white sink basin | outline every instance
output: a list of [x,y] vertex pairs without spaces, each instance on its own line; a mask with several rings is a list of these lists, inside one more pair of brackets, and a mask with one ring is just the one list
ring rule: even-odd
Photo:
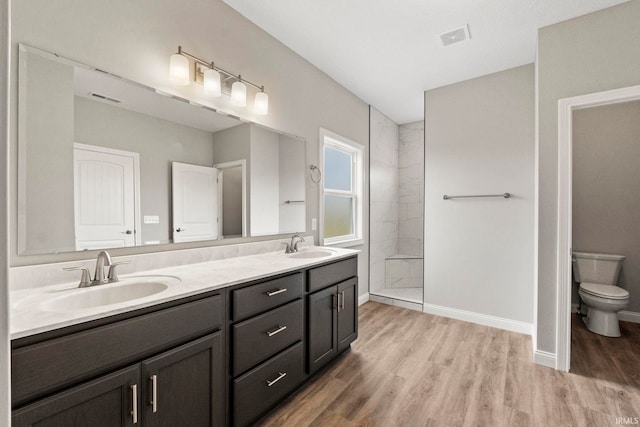
[[78,288],[67,291],[64,295],[58,296],[41,303],[41,308],[48,311],[61,312],[81,310],[132,301],[154,295],[164,291],[172,285],[180,283],[181,279],[173,276],[137,276],[121,279],[119,282],[84,288]]
[[333,255],[334,253],[333,251],[322,249],[313,249],[311,250],[304,250],[288,255],[289,257],[294,258],[310,259],[327,257]]

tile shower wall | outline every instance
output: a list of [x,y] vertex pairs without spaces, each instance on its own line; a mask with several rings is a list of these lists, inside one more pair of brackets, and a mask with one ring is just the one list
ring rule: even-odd
[[[424,196],[424,121],[399,125],[398,166],[398,235],[398,253],[404,255],[423,256],[423,220],[424,210],[423,206]],[[413,260],[412,264],[419,264],[422,269],[422,260]]]
[[370,291],[374,292],[385,287],[385,258],[398,254],[398,200],[398,158],[399,126],[371,106],[370,111]]

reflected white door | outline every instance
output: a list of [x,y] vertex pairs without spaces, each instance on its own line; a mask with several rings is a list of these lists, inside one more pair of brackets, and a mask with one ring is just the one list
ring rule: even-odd
[[180,242],[217,239],[218,235],[217,192],[217,175],[219,171],[215,168],[172,162],[172,192],[173,214],[173,242]]
[[135,209],[137,161],[137,153],[112,150],[80,144],[74,144],[74,202],[76,250],[135,246]]

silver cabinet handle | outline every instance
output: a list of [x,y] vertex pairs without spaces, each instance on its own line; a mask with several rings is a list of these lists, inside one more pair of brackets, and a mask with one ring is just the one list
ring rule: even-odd
[[275,330],[266,332],[269,337],[271,337],[287,329],[287,326],[280,326]]
[[186,230],[182,228],[178,228],[177,227],[176,232],[181,232],[186,231]]
[[337,309],[339,312],[339,293],[335,293],[337,294],[332,294],[333,309]]
[[150,404],[151,404],[152,408],[152,412],[155,413],[157,412],[157,375],[152,375],[150,378],[152,385],[152,396]]
[[133,234],[133,231],[131,230],[127,230],[123,232],[122,233],[122,234],[126,234],[129,235]]
[[336,295],[336,306],[337,312],[340,312],[341,310],[341,292],[338,292]]
[[131,413],[133,425],[138,423],[138,407],[137,403],[138,399],[137,394],[137,384],[133,384],[132,386],[131,384],[132,396],[132,409]]
[[341,294],[341,310],[344,310],[345,308],[345,291],[343,291],[339,294]]
[[285,288],[274,290],[265,292],[267,296],[270,297],[286,292],[287,292],[287,289]]
[[279,372],[279,376],[273,380],[272,381],[266,380],[268,387],[270,387],[279,381],[287,375],[287,373],[285,372]]

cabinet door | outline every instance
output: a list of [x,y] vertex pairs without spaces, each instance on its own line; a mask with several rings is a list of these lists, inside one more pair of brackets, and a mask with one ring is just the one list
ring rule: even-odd
[[337,342],[337,286],[332,286],[321,291],[316,292],[308,296],[308,372],[312,373],[316,371],[333,358],[338,353]]
[[202,426],[213,426],[224,425],[224,403],[223,399],[224,385],[222,378],[224,367],[222,363],[222,343],[220,331],[166,352],[142,362],[142,375],[144,387],[144,404],[145,426],[149,427]]
[[337,285],[339,307],[338,308],[338,324],[337,328],[338,342],[338,353],[349,347],[350,343],[354,341],[357,337],[357,318],[358,314],[357,293],[357,278],[352,278]]
[[[140,387],[139,381],[140,377],[139,364],[85,383],[68,390],[43,399],[14,411],[12,415],[12,426],[17,427],[28,426],[49,427],[102,427],[133,426],[140,423],[139,399]],[[133,416],[138,416],[136,421]]]

